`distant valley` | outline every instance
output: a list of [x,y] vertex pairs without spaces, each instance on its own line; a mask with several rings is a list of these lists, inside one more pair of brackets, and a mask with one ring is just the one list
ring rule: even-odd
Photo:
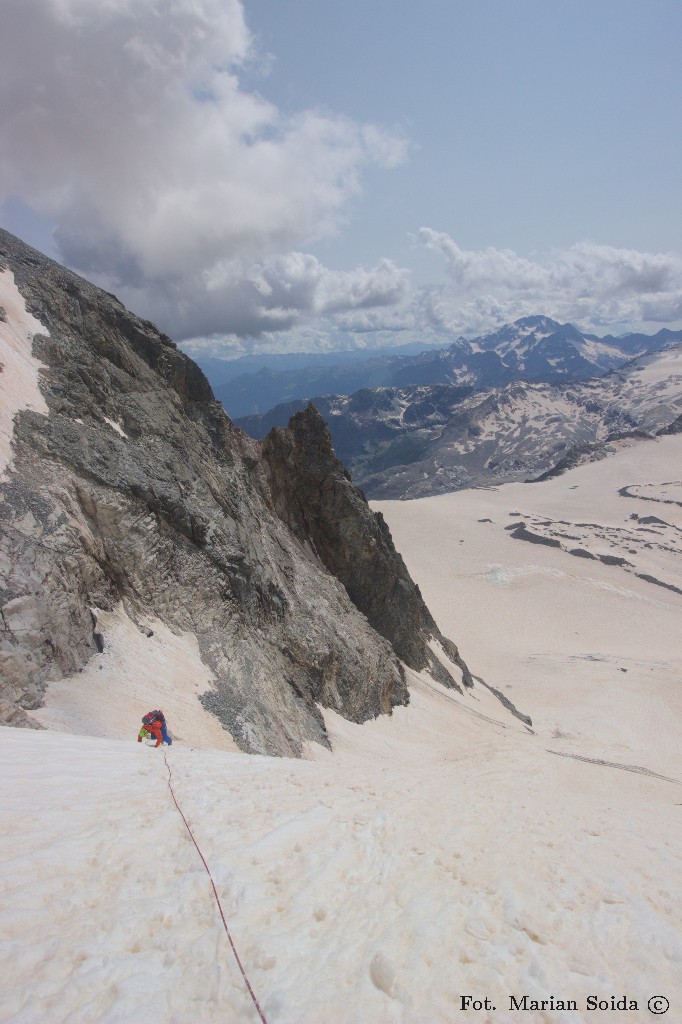
[[208,377],[215,394],[233,419],[264,414],[278,405],[330,394],[351,394],[364,388],[444,384],[485,388],[504,385],[518,379],[547,382],[583,379],[603,374],[636,356],[663,349],[671,343],[682,341],[682,332],[662,330],[655,335],[631,334],[620,337],[607,336],[602,338],[582,333],[570,324],[562,324],[543,316],[526,317],[475,339],[460,338],[446,348],[422,351],[415,345],[381,350],[370,354],[359,352],[274,354],[270,356],[248,356],[232,361],[198,356],[197,361]]
[[[469,344],[466,374],[453,365],[462,358],[451,349],[420,355],[394,373],[425,377],[424,382],[362,389],[348,395],[318,395],[312,398],[329,425],[336,452],[371,499],[412,498],[507,481],[534,478],[563,465],[600,456],[621,437],[637,432],[652,435],[669,427],[682,414],[682,332],[662,331],[652,337],[637,335],[599,340],[581,335],[570,325],[558,325],[544,317],[526,319]],[[264,437],[273,426],[285,426],[292,414],[306,406],[307,398],[277,406],[264,415],[237,418],[237,425],[256,438]],[[485,385],[484,363],[489,367],[494,382]],[[499,380],[513,373],[514,380]]]
[[405,345],[380,349],[375,352],[365,349],[347,351],[275,353],[243,356],[230,360],[190,353],[208,378],[215,394],[232,418],[265,412],[277,405],[304,397],[324,393],[350,393],[364,387],[385,385],[393,382],[394,375],[423,353],[433,357],[433,350],[424,344],[413,343]]

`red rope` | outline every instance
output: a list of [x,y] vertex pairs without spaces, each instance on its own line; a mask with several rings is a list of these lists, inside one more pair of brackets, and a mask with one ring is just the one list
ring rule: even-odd
[[168,772],[168,785],[174,802],[209,877],[222,922],[235,958],[245,983],[256,1009],[263,1024],[268,1024],[250,983],[240,959],[235,945],[229,930],[214,880],[208,865],[183,812],[178,803],[172,785],[172,772],[164,749],[164,759]]

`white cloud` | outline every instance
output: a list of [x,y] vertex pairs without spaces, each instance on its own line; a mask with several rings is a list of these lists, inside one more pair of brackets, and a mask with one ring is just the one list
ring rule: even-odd
[[[239,337],[261,338],[269,332],[301,328],[313,321],[329,322],[346,314],[386,308],[400,302],[408,293],[408,274],[389,260],[383,258],[373,267],[355,269],[349,272],[331,271],[310,254],[295,251],[258,260],[239,258],[219,261],[202,273],[200,280],[189,277],[177,282],[165,293],[160,292],[152,298],[151,316],[164,327],[169,321],[176,324],[183,338],[230,333]],[[139,305],[140,296],[129,287],[119,294],[132,306]],[[202,295],[201,310],[194,308],[193,295]]]
[[676,254],[647,253],[584,242],[530,260],[509,249],[462,250],[448,234],[422,227],[418,236],[420,243],[444,256],[447,273],[446,283],[424,290],[419,299],[424,320],[435,329],[457,334],[464,333],[474,334],[527,315],[546,314],[560,321],[569,321],[588,328],[615,327],[639,322],[668,323],[682,318],[682,258]]
[[[264,310],[262,327],[285,326],[302,310],[339,307],[386,300],[396,269],[387,262],[344,281],[319,266],[304,265],[297,283],[295,263],[311,259],[287,252],[336,230],[345,216],[348,201],[360,191],[363,167],[372,163],[390,167],[404,158],[404,141],[380,128],[308,109],[289,119],[259,94],[242,88],[239,76],[254,54],[241,0],[4,0],[0,41],[0,198],[15,195],[56,220],[56,238],[63,256],[71,265],[135,301],[146,316],[163,307],[179,319],[161,318],[176,336],[215,330],[244,332],[258,309]],[[226,277],[222,297],[215,292],[221,273]],[[268,286],[283,299],[279,305],[266,294]],[[234,271],[240,262],[245,271],[240,281]]]
[[618,249],[587,242],[531,259],[502,249],[464,250],[447,234],[422,227],[419,242],[444,258],[445,281],[412,293],[407,272],[388,259],[349,271],[332,271],[303,249],[342,226],[351,200],[361,192],[363,171],[372,164],[388,168],[404,159],[405,141],[382,128],[310,109],[289,117],[246,84],[247,71],[267,59],[255,52],[241,0],[3,0],[0,33],[0,198],[15,196],[54,220],[62,258],[179,339],[225,336],[236,344],[321,345],[326,338],[375,346],[397,336],[443,345],[459,334],[475,334],[524,315],[543,313],[595,329],[682,320],[682,262],[679,256]]

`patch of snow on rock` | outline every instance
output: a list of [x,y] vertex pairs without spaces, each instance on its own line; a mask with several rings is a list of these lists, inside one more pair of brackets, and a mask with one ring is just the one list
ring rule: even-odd
[[46,415],[48,408],[38,386],[38,371],[45,366],[32,356],[32,341],[35,334],[48,335],[46,328],[27,311],[24,299],[15,283],[13,272],[4,269],[0,274],[0,306],[5,313],[0,319],[0,480],[9,472],[12,457],[11,448],[14,416],[21,410],[30,409]]
[[119,424],[109,418],[105,416],[104,418],[106,423],[117,433],[122,437],[127,439],[129,435],[127,435]]
[[140,629],[120,605],[114,612],[96,610],[96,630],[102,637],[103,651],[93,657],[81,672],[49,683],[44,707],[32,713],[32,717],[49,729],[118,740],[135,739],[142,715],[153,708],[161,708],[165,713],[171,734],[186,746],[237,751],[238,747],[216,717],[205,709],[199,699],[200,695],[210,689],[214,676],[202,661],[195,634],[174,634],[162,622],[151,619]]

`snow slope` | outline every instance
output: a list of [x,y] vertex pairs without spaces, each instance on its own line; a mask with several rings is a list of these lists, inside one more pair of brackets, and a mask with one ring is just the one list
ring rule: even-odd
[[121,605],[114,612],[96,611],[96,627],[102,636],[104,649],[99,656],[92,658],[82,672],[50,682],[44,706],[30,716],[47,728],[90,736],[122,739],[135,738],[142,716],[153,707],[160,707],[166,715],[172,736],[181,743],[191,746],[236,751],[237,745],[215,716],[205,710],[197,697],[209,690],[213,675],[202,662],[195,634],[176,635],[158,619],[151,619],[140,628],[132,620]]
[[[488,683],[503,690],[549,737],[554,730],[567,748],[598,757],[641,759],[655,770],[680,777],[679,732],[682,697],[682,594],[640,577],[644,575],[682,590],[682,435],[630,442],[604,461],[584,465],[542,484],[507,484],[496,488],[474,489],[413,502],[378,502],[396,543],[442,629],[458,637],[463,655]],[[524,521],[533,534],[562,547],[524,542],[512,536],[513,526]],[[628,564],[604,565],[597,556],[623,558]],[[575,549],[595,555],[594,559],[568,554]]]
[[38,372],[42,365],[32,354],[32,341],[35,334],[48,334],[44,326],[26,310],[25,302],[14,281],[14,274],[9,270],[0,270],[0,479],[4,478],[11,460],[11,443],[14,416],[22,409],[28,408],[47,415],[47,406],[38,386]]
[[[3,765],[0,853],[0,1021],[21,1024],[37,1022],[207,1024],[258,1020],[225,937],[206,874],[169,795],[162,752],[134,742],[140,702],[150,699],[161,670],[184,645],[183,666],[162,694],[177,740],[168,753],[176,793],[214,875],[234,940],[269,1024],[638,1024],[657,1019],[646,1007],[650,996],[668,997],[672,1022],[682,1015],[680,686],[682,597],[612,565],[516,538],[503,528],[522,514],[619,528],[633,512],[680,524],[672,467],[681,465],[682,437],[641,444],[542,484],[515,485],[381,505],[397,544],[444,631],[456,635],[473,670],[534,717],[532,731],[509,714],[481,683],[464,697],[410,672],[411,705],[360,727],[325,712],[335,752],[312,746],[307,761],[255,757],[216,748],[193,710],[187,675],[202,688],[206,682],[191,639],[154,632],[155,647],[135,686],[117,656],[116,630],[133,641],[122,612],[101,623],[106,646],[83,683],[92,700],[75,696],[75,679],[55,687],[39,717],[55,731],[0,730]],[[638,1009],[586,1011],[588,996],[634,1000]],[[94,710],[110,685],[114,724],[99,723]],[[555,1009],[510,1009],[511,997],[553,1001]],[[491,1000],[489,1010],[461,1010],[462,995]],[[621,486],[646,488],[647,501],[617,494]],[[583,544],[602,544],[598,530],[583,529]],[[641,544],[642,568],[653,552]]]
[[[509,993],[582,999],[589,994],[623,994],[639,999],[664,992],[680,1006],[679,969],[682,950],[674,907],[682,872],[670,831],[671,803],[681,790],[669,782],[553,757],[532,737],[462,712],[448,695],[414,681],[413,706],[367,728],[334,722],[338,752],[312,764],[174,747],[170,754],[178,795],[215,876],[236,943],[268,1020],[281,1023],[486,1020],[485,1015],[459,1013],[460,994],[489,995],[498,1008],[488,1020],[579,1021],[583,1014],[517,1015],[508,1011]],[[0,927],[5,970],[0,1009],[3,1021],[135,1022],[150,1019],[170,1022],[256,1020],[224,936],[200,862],[169,799],[160,752],[130,743],[1,729],[4,760],[11,766],[3,792],[3,888]],[[617,1016],[633,1024],[647,1018],[636,1013]]]

